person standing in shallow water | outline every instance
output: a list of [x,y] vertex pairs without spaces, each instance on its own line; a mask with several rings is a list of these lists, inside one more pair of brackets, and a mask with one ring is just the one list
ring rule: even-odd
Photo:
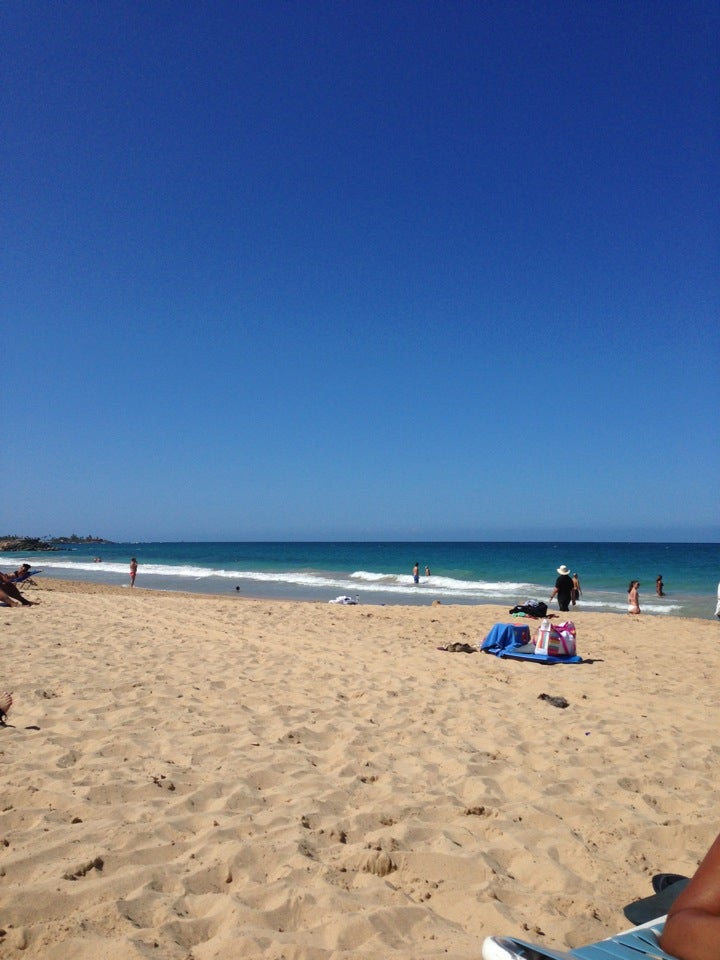
[[571,593],[571,598],[572,606],[575,606],[582,592],[579,580],[578,572],[574,572],[572,575],[573,587]]
[[413,580],[416,585],[419,584],[419,563],[416,561],[413,567]]
[[558,577],[550,597],[550,603],[557,595],[559,611],[568,612],[572,596],[573,585],[573,581],[568,568],[563,564],[557,569]]
[[641,612],[639,604],[639,588],[640,584],[639,581],[634,580],[630,582],[628,590],[628,614],[640,614]]
[[662,575],[658,575],[656,579],[656,593],[658,597],[665,597]]
[[130,562],[130,586],[134,588],[137,572],[138,566],[136,558],[132,558]]

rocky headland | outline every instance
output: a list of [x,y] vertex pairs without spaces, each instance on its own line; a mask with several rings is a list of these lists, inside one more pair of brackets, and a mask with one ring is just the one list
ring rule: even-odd
[[32,537],[21,537],[13,535],[0,536],[0,552],[43,552],[60,550],[64,545],[84,543],[109,543],[110,541],[97,537],[79,537],[75,535],[68,537],[55,537],[47,539]]

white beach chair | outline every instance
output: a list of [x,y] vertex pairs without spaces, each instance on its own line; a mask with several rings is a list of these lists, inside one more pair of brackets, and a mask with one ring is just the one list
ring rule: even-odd
[[663,928],[666,917],[663,916],[601,941],[567,951],[561,951],[509,937],[486,937],[481,951],[483,960],[645,960],[677,960],[659,947],[658,938]]

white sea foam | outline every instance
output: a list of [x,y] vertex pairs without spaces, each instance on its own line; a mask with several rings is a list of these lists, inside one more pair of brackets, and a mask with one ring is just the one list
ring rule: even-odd
[[395,579],[395,575],[363,571],[356,571],[350,575],[352,579],[363,580],[371,582],[378,582],[386,580],[391,580]]
[[[48,560],[44,559],[38,564],[30,564],[34,568],[65,570],[79,572],[96,572],[101,571],[112,573],[119,573],[126,574],[128,571],[128,564],[108,563],[82,562],[76,562],[61,560]],[[18,562],[13,560],[14,563]]]
[[[38,566],[44,569],[66,570],[73,572],[80,572],[127,574],[129,568],[127,563],[81,561],[61,560],[43,560]],[[202,567],[141,564],[140,569],[143,574],[151,574],[161,576],[172,576],[199,579],[217,575],[216,571]]]
[[[625,598],[619,600],[614,598],[604,599],[588,599],[584,595],[578,606],[569,610],[570,616],[576,610],[580,611],[585,610],[599,612],[627,612],[627,602]],[[682,606],[678,604],[672,604],[662,605],[650,602],[643,602],[641,597],[641,610],[648,613],[664,615],[682,611]]]
[[[236,570],[188,565],[175,565],[140,563],[138,575],[141,581],[149,577],[170,577],[180,580],[206,581],[216,579],[272,584],[279,584],[316,589],[338,589],[357,593],[378,592],[399,595],[418,595],[418,591],[431,591],[434,596],[467,600],[522,596],[533,594],[533,585],[511,582],[464,581],[441,576],[421,577],[420,584],[415,584],[412,575],[357,571],[349,575],[340,574],[334,575],[322,574],[311,571],[272,571]],[[127,576],[129,567],[126,563],[81,561],[59,558],[42,561],[42,568],[70,574],[88,573],[100,577],[108,574]]]
[[382,584],[383,589],[394,587],[429,588],[438,591],[465,594],[469,593],[482,595],[489,594],[520,594],[537,588],[531,584],[514,582],[466,581],[442,576],[420,577],[419,584],[415,584],[412,575],[404,574],[375,573],[364,571],[356,571],[349,576],[359,586],[364,582],[374,585]]

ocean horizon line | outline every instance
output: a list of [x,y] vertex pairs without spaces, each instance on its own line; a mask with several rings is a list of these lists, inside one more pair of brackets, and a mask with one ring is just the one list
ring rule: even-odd
[[[63,539],[63,544],[69,546],[89,546],[93,544],[100,546],[104,543],[113,545],[174,544],[350,544],[525,544],[563,545],[585,544],[688,545],[720,545],[720,539],[689,539],[679,538],[638,539],[616,538],[599,539],[587,538],[566,539],[560,538],[448,538],[433,537],[420,539],[338,538],[259,538],[237,539],[213,538],[191,539],[105,539],[72,541],[68,539]],[[37,538],[52,540],[53,538]]]

